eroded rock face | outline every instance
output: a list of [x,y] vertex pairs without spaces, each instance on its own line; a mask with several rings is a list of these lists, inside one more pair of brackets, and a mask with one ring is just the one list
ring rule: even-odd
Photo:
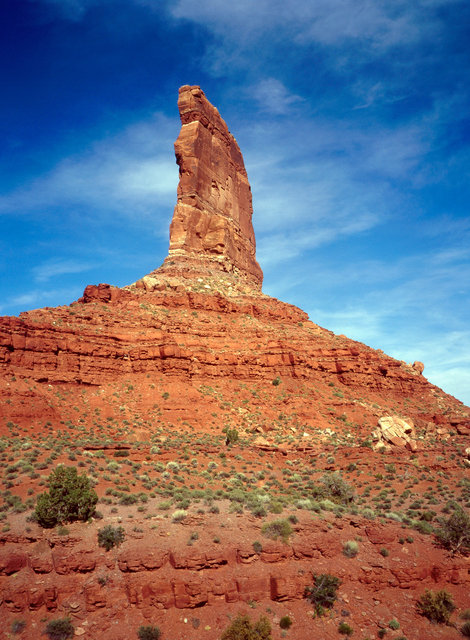
[[241,152],[238,145],[218,111],[207,99],[200,87],[185,85],[179,89],[178,106],[182,123],[182,127],[175,145],[176,158],[180,169],[180,177],[177,194],[177,202],[171,224],[169,255],[165,263],[165,270],[176,265],[192,266],[196,269],[202,266],[235,274],[256,289],[261,289],[263,275],[255,257],[255,238],[252,223],[252,196]]

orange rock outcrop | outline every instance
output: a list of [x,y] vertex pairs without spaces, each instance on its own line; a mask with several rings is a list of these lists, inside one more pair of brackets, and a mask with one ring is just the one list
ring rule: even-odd
[[261,289],[263,275],[255,256],[256,245],[252,221],[252,196],[242,154],[236,141],[216,108],[210,104],[200,87],[187,85],[180,88],[178,104],[182,127],[175,145],[175,150],[180,176],[177,194],[177,202],[170,227],[170,239],[169,254],[163,266],[167,272],[175,271],[175,267],[190,270],[192,274],[203,273],[205,269],[220,271],[234,275],[255,289]]

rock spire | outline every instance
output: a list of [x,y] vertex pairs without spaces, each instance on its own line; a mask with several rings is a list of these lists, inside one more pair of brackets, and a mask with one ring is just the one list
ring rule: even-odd
[[177,194],[177,202],[170,227],[169,255],[160,269],[168,273],[185,272],[186,276],[222,272],[230,274],[254,290],[261,290],[263,275],[255,256],[256,245],[252,221],[252,197],[242,154],[236,141],[216,108],[208,101],[200,87],[185,85],[179,89],[178,105],[182,126],[175,144],[175,151],[180,176]]

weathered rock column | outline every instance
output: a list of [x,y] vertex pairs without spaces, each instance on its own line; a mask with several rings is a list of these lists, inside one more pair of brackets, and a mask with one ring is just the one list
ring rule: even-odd
[[252,196],[242,155],[238,145],[218,111],[206,98],[200,87],[185,85],[179,89],[178,105],[182,126],[175,148],[180,177],[177,194],[177,201],[170,228],[170,241],[169,254],[162,267],[167,270],[176,265],[181,268],[199,270],[205,266],[212,271],[217,270],[235,275],[254,289],[261,290],[263,273],[255,258],[256,244],[252,221]]

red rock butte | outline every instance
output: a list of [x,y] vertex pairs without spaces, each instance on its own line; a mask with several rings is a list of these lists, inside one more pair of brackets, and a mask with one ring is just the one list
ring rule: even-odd
[[175,152],[179,170],[179,183],[177,191],[177,202],[170,227],[170,239],[169,254],[159,272],[189,279],[199,276],[228,275],[235,286],[244,286],[246,290],[260,291],[263,278],[262,271],[255,258],[256,246],[252,220],[253,211],[251,190],[241,151],[236,141],[216,108],[208,101],[200,87],[185,85],[179,89],[178,105],[182,126],[175,144]]

